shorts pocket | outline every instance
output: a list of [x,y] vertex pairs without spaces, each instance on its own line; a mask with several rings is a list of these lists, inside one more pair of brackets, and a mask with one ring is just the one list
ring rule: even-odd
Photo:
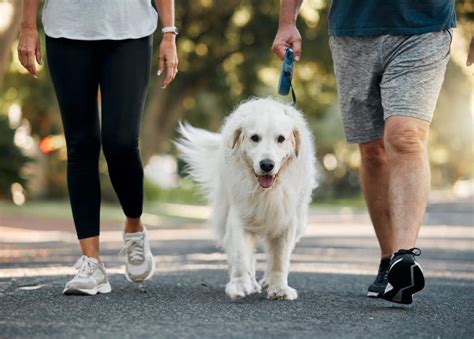
[[453,34],[452,29],[446,29],[445,31],[447,35],[448,35],[450,40],[449,41],[449,45],[448,54],[452,53],[451,52],[451,47],[453,38]]

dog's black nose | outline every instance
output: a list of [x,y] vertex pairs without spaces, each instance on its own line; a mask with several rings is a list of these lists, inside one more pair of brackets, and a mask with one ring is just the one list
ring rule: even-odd
[[263,159],[265,160],[260,161],[260,168],[265,172],[271,172],[273,170],[274,166],[274,162],[272,160],[268,159]]

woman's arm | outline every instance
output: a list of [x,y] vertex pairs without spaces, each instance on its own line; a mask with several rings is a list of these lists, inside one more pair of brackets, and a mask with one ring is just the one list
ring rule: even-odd
[[38,5],[38,0],[24,0],[23,5],[23,10],[22,19],[19,37],[18,52],[20,62],[28,71],[33,77],[37,78],[37,72],[35,60],[40,64],[42,63],[40,44],[36,20]]
[[[162,88],[166,88],[175,77],[177,73],[178,61],[176,45],[176,33],[163,33],[162,41],[160,45],[159,66],[159,70],[158,75],[162,74],[166,66],[166,77],[162,84]],[[160,19],[164,27],[175,26],[174,0],[155,0],[158,10]]]

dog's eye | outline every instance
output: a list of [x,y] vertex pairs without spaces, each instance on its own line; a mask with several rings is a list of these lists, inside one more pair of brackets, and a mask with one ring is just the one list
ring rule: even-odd
[[251,136],[251,140],[254,142],[258,142],[260,141],[260,137],[256,134],[255,134]]
[[283,143],[285,141],[285,137],[283,135],[279,135],[281,136],[278,136],[277,141],[279,143]]

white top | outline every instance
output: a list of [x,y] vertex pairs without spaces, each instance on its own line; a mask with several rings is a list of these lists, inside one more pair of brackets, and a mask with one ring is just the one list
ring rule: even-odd
[[152,5],[151,0],[47,0],[43,6],[42,21],[46,35],[55,38],[65,38],[77,40],[117,40],[142,38],[151,34],[156,30],[158,18],[158,15]]

